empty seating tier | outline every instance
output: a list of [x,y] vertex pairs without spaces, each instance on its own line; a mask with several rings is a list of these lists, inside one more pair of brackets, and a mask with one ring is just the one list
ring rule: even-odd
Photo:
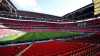
[[94,34],[89,37],[79,38],[71,40],[68,41],[70,42],[75,42],[88,43],[99,43],[100,45],[100,32],[98,32]]
[[[73,55],[78,56],[93,55],[97,56],[100,55],[99,52],[100,54],[99,50],[100,52],[100,46],[98,46],[94,44],[83,43],[73,42],[66,42],[56,41],[52,41],[50,42],[36,43],[29,45],[21,45],[15,46],[1,47],[0,50],[0,55],[3,56],[18,56],[19,53],[21,56],[69,56]],[[27,48],[28,47],[30,48]],[[26,51],[23,51],[24,50]]]
[[0,47],[0,56],[14,56],[27,47],[29,46],[27,45],[19,45],[17,46],[12,46],[4,47]]
[[[38,56],[58,56],[56,55],[61,56],[66,56],[70,55],[68,56],[73,55],[79,55],[77,54],[81,55],[80,54],[78,54],[82,52],[83,54],[85,50],[86,51],[88,52],[84,55],[87,55],[96,50],[99,50],[100,49],[99,46],[97,46],[93,44],[86,44],[74,42],[64,42],[54,41],[52,42],[46,42],[42,43],[34,44],[21,55],[24,56],[33,56],[31,55]],[[89,49],[91,49],[90,53],[89,51],[88,53]],[[92,49],[93,49],[93,50],[92,51]]]

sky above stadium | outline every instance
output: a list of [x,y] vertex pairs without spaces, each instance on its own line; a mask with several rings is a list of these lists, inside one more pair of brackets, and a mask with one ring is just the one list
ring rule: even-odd
[[76,10],[91,3],[92,3],[92,0],[11,0],[14,5],[15,5],[18,10],[22,10],[36,12],[48,14],[59,16],[62,16],[66,14]]

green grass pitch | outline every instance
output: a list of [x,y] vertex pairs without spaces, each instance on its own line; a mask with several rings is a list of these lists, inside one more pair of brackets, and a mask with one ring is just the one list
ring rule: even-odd
[[56,38],[61,36],[65,36],[78,35],[83,34],[79,32],[28,32],[26,33],[22,33],[10,36],[4,37],[5,38],[0,38],[0,42],[13,42],[24,41],[27,40],[25,41],[32,40],[45,39]]

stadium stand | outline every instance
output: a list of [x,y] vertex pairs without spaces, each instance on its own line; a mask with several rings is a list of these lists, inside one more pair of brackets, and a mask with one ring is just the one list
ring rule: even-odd
[[[53,41],[51,42],[47,42],[32,44],[32,46],[26,50],[26,51],[21,54],[22,56],[26,56],[30,55],[31,56],[31,55],[38,56],[58,56],[56,55],[61,56],[67,56],[74,55],[78,56],[91,55],[99,55],[99,53],[98,53],[100,49],[100,46],[95,45],[95,44],[86,43],[76,42],[78,41],[74,42],[73,41],[71,42],[72,41],[64,42],[57,41]],[[28,45],[22,45],[20,46],[16,46],[8,47],[4,47],[0,48],[0,50],[2,50],[0,53],[3,53],[1,54],[0,55],[5,56],[7,55],[12,56],[16,55],[21,52],[18,51],[24,50]],[[7,50],[9,51],[4,51]]]
[[[99,3],[97,4],[98,5],[92,3],[79,9],[65,15],[61,17],[57,16],[40,13],[25,11],[17,10],[15,6],[14,6],[10,0],[1,0],[0,3],[0,56],[100,56],[100,18],[97,18],[100,16],[99,14],[100,12],[95,11],[98,9],[93,9],[95,5],[95,7],[100,6]],[[99,2],[99,0],[97,1]],[[5,7],[6,5],[6,9]],[[79,19],[79,23],[78,21]],[[13,10],[10,10],[11,9]]]
[[99,52],[94,55],[95,56],[100,56],[100,52]]
[[[95,50],[96,51],[100,50],[100,46],[97,46],[93,44],[88,44],[73,42],[64,42],[54,41],[52,42],[46,42],[42,43],[34,44],[21,55],[24,56],[30,55],[39,56],[58,56],[56,55],[60,56],[64,56],[73,55],[78,55],[76,56],[80,55],[84,54],[82,55],[88,55],[86,54],[90,55],[91,52],[91,56]],[[34,51],[33,52],[33,50],[34,50]],[[85,53],[85,51],[86,51],[86,52]],[[82,53],[83,54],[81,54],[81,53]]]
[[0,29],[0,38],[1,38],[12,35],[20,33],[19,32],[14,30],[8,29]]
[[79,38],[71,40],[69,41],[72,42],[76,42],[89,43],[100,43],[100,32],[98,32],[94,34],[89,37]]
[[0,55],[3,56],[16,56],[14,55],[18,53],[27,47],[29,45],[18,45],[16,46],[10,46],[4,47],[0,47]]
[[[28,22],[27,23],[25,21],[23,22],[23,21],[20,22],[20,21],[15,21],[15,20],[5,20],[5,19],[0,20],[1,23],[3,23],[4,26],[9,27],[10,29],[20,28],[23,29],[24,31],[26,30],[27,31],[28,30],[28,32],[32,32],[33,31],[33,32],[37,32],[35,31],[37,29],[40,28],[41,30],[43,32],[42,30],[46,31],[44,29],[48,29],[49,30],[49,29],[52,29],[53,30],[56,29],[55,31],[58,29],[59,30],[59,29],[63,29],[64,30],[65,29],[65,31],[93,32],[93,31],[97,31],[99,29],[100,26],[100,23],[99,22],[100,22],[100,19],[96,19],[92,21],[92,20],[91,21],[86,21],[87,24],[86,24],[86,26],[83,25],[83,26],[77,26],[77,24],[79,24],[80,22],[79,23],[69,23],[69,24],[55,24],[55,23],[52,23],[50,24],[50,23],[44,23],[44,22],[41,22],[41,25],[40,22]],[[28,30],[29,28],[32,28],[30,30]],[[28,29],[26,30],[27,27]],[[23,28],[25,28],[25,30]],[[10,21],[12,21],[10,22]],[[30,30],[32,30],[30,31]],[[40,30],[39,31],[40,32]],[[82,22],[81,22],[82,23]],[[34,29],[35,29],[35,30]]]

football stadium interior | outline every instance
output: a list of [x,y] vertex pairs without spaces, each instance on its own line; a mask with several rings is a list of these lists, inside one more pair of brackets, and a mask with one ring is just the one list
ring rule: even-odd
[[72,12],[68,13],[65,15],[61,17],[59,16],[51,15],[42,13],[32,12],[20,10],[17,9],[10,0],[0,0],[0,56],[100,56],[100,0],[93,0],[93,3],[87,5]]

